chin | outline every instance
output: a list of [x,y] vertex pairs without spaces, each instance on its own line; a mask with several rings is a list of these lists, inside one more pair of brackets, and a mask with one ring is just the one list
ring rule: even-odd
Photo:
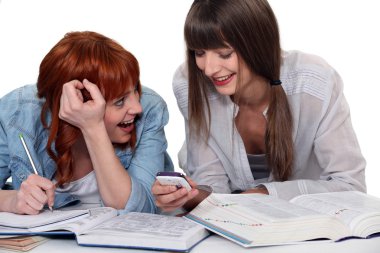
[[126,136],[117,138],[110,139],[112,140],[110,141],[114,144],[122,145],[126,144],[130,141],[131,137],[131,135]]
[[222,88],[218,87],[216,89],[219,94],[223,95],[230,96],[235,94],[235,90],[230,89],[226,88]]

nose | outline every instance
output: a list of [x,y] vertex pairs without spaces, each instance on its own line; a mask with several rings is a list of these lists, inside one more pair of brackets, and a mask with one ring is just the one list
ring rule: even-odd
[[211,53],[206,53],[204,56],[204,71],[205,75],[211,77],[217,73],[220,69],[220,65],[218,59],[218,58],[215,54]]
[[131,115],[136,115],[142,113],[142,107],[139,99],[139,95],[137,92],[130,96],[130,103],[128,103],[128,108],[127,113]]

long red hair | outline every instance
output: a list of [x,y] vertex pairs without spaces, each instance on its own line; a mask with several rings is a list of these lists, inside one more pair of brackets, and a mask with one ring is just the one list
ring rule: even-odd
[[[141,94],[141,85],[139,79],[140,72],[138,62],[136,58],[119,44],[111,39],[95,32],[86,31],[84,32],[71,32],[66,34],[49,52],[44,58],[40,65],[39,74],[37,83],[38,97],[45,100],[41,112],[41,121],[45,128],[49,129],[49,136],[47,144],[47,151],[50,157],[55,161],[57,168],[55,177],[57,181],[57,185],[61,186],[73,177],[74,160],[71,151],[71,147],[81,136],[81,131],[76,127],[58,118],[63,84],[75,79],[82,81],[87,79],[98,86],[106,101],[121,97],[129,88],[137,86],[139,94]],[[132,149],[136,144],[136,133],[132,132],[132,137],[128,144]]]

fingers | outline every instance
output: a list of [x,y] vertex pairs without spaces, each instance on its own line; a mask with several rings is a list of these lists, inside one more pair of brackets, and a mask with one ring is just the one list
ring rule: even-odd
[[69,82],[64,84],[62,88],[62,94],[65,100],[69,101],[78,103],[81,102],[83,103],[83,97],[81,91],[84,87],[83,83],[77,80],[73,80]]
[[54,206],[55,194],[55,185],[50,181],[48,182],[50,183],[42,187],[45,191],[45,193],[47,197],[47,202],[46,202],[49,208],[52,208]]
[[36,209],[32,207],[25,201],[24,200],[23,193],[20,191],[18,191],[16,196],[16,204],[13,212],[15,213],[22,214],[36,215],[37,214],[40,212],[40,209]]
[[169,185],[165,186],[161,185],[158,181],[159,180],[156,180],[153,185],[152,188],[152,193],[155,195],[159,195],[168,194],[174,192],[178,190],[176,186]]
[[92,83],[86,79],[83,80],[83,85],[85,89],[89,92],[93,100],[97,101],[101,101],[104,100],[103,96],[100,91],[97,85],[96,85]]
[[17,195],[17,202],[16,206],[17,206],[18,213],[33,214],[37,213],[44,208],[45,204],[48,204],[48,206],[53,206],[54,204],[55,185],[49,180],[40,176],[32,174],[28,178],[27,180],[22,183]]
[[162,210],[168,212],[175,210],[182,207],[189,201],[198,195],[199,191],[196,189],[192,189],[189,193],[186,189],[182,188],[173,193],[165,195],[157,196],[156,199],[156,205]]
[[73,110],[74,112],[79,111],[83,104],[83,97],[80,91],[80,90],[84,88],[83,84],[77,80],[74,80],[64,84],[62,90],[62,94],[60,100],[60,107],[59,116],[60,118],[65,120],[69,119],[72,115]]
[[190,177],[186,176],[186,179],[192,188],[194,189],[198,186],[197,185]]
[[[64,120],[69,123],[83,130],[89,127],[98,125],[102,124],[105,112],[106,104],[105,100],[102,95],[98,87],[94,84],[85,79],[83,82],[76,80],[71,81],[63,85],[62,94],[60,100],[60,108],[59,115],[60,119]],[[85,88],[86,92],[81,93]]]

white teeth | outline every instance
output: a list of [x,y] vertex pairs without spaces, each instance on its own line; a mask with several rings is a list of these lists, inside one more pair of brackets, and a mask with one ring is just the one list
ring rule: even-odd
[[130,119],[132,120],[120,122],[120,124],[128,124],[133,123],[134,119]]
[[231,75],[227,75],[229,76],[219,77],[221,78],[216,78],[217,81],[224,81],[228,79]]

